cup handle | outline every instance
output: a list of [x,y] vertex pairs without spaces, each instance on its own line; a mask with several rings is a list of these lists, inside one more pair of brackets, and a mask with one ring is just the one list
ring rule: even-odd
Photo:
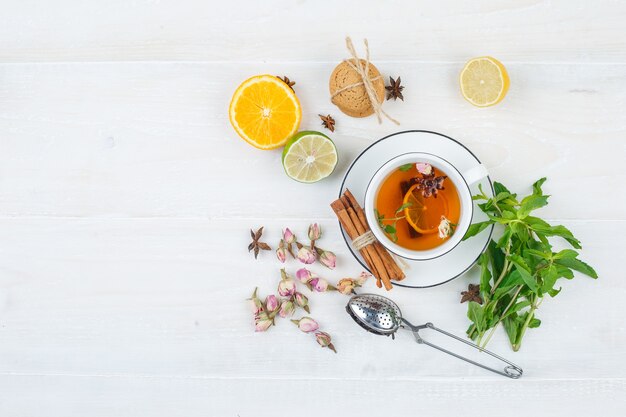
[[478,182],[484,178],[488,176],[488,172],[485,166],[481,164],[476,166],[463,173],[462,175],[467,184],[470,186]]

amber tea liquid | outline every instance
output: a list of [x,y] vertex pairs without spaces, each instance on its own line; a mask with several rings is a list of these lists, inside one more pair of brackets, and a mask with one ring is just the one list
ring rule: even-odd
[[[436,199],[433,195],[425,199],[419,190],[414,189],[409,199],[412,203],[411,218],[422,233],[415,230],[405,218],[397,220],[396,227],[397,244],[406,249],[419,251],[432,249],[444,243],[450,237],[440,238],[438,231],[438,227],[442,214],[453,224],[458,224],[461,213],[460,201],[456,187],[450,179],[446,178],[443,183],[444,190],[438,190]],[[394,170],[381,184],[376,197],[376,208],[379,214],[383,215],[385,219],[392,219],[405,216],[404,210],[396,215],[396,210],[402,206],[412,179],[420,176],[414,164],[409,170],[405,171],[398,169]],[[433,167],[435,176],[446,176],[445,172]],[[393,224],[393,221],[384,221],[383,224]]]

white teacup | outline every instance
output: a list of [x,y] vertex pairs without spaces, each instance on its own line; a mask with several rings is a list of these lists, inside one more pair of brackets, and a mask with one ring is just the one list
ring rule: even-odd
[[[385,163],[373,176],[366,189],[364,207],[368,224],[374,235],[385,248],[399,256],[414,260],[427,260],[439,257],[449,252],[461,242],[472,221],[473,213],[473,204],[470,186],[484,178],[488,175],[486,168],[481,164],[463,173],[459,172],[454,166],[447,161],[437,156],[427,153],[407,153],[398,156]],[[403,165],[417,162],[425,162],[442,171],[447,175],[447,181],[452,181],[457,189],[461,208],[459,221],[452,236],[440,245],[432,249],[419,251],[407,249],[393,242],[380,228],[375,211],[375,203],[379,189],[383,181],[394,171]]]

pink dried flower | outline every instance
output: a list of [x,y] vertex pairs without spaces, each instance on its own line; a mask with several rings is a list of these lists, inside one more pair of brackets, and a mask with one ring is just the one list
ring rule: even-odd
[[294,280],[289,277],[286,273],[284,269],[281,269],[281,276],[282,278],[278,286],[278,292],[280,296],[287,297],[291,297],[296,291],[296,284]]
[[330,269],[334,269],[336,265],[336,256],[333,252],[329,251],[321,251],[321,256],[320,254],[319,260],[322,264]]
[[285,228],[285,229],[283,232],[283,239],[285,243],[290,244],[294,243],[296,241],[296,237],[293,233],[289,228]]
[[338,282],[337,286],[337,290],[341,293],[345,295],[349,295],[353,293],[354,293],[354,288],[357,286],[355,280],[354,280],[350,278],[343,278]]
[[293,301],[283,301],[281,305],[281,307],[279,313],[278,313],[280,317],[285,318],[294,314],[295,310],[295,305]]
[[302,269],[297,270],[295,275],[297,280],[304,284],[307,284],[309,280],[316,276],[309,270],[305,268],[300,268]]
[[308,313],[310,313],[310,309],[308,305],[308,298],[304,295],[302,293],[296,292],[294,298],[295,302],[298,306],[302,308]]
[[371,275],[363,271],[358,278],[344,278],[339,281],[337,285],[337,290],[343,294],[348,295],[354,293],[354,289],[362,286],[365,282]]
[[433,173],[433,169],[431,165],[427,163],[421,162],[419,162],[415,164],[417,171],[421,174],[428,176],[432,174]]
[[306,333],[312,332],[317,330],[319,327],[318,323],[316,321],[309,317],[304,317],[299,320],[291,320],[293,323],[297,325],[300,330]]
[[320,239],[321,235],[321,229],[318,223],[314,223],[309,226],[308,233],[308,235],[309,239],[313,242]]
[[453,232],[453,226],[451,222],[444,216],[441,216],[441,221],[438,227],[438,231],[439,237],[443,239],[444,238],[451,236]]
[[284,242],[281,238],[281,240],[277,249],[276,248],[276,253],[278,260],[282,263],[283,263],[287,260],[286,259],[287,252],[284,246]]
[[280,307],[281,303],[275,295],[268,295],[266,298],[265,302],[265,306],[268,313],[273,313],[277,312]]
[[355,281],[358,285],[356,286],[362,286],[365,282],[367,279],[371,277],[371,274],[367,273],[368,272],[363,271],[358,278],[357,277]]
[[305,246],[302,246],[299,250],[297,254],[297,257],[299,261],[305,264],[311,264],[315,262],[316,258],[316,256],[314,252],[309,248]]
[[258,288],[255,288],[255,289],[252,295],[248,300],[250,301],[250,305],[253,313],[256,314],[260,311],[263,311],[263,305],[261,301],[258,297],[257,294]]
[[326,280],[322,278],[317,277],[312,279],[311,279],[308,284],[310,289],[317,292],[321,292],[332,291],[336,290],[336,288],[329,284]]
[[328,333],[322,332],[316,332],[315,335],[317,343],[322,347],[326,347],[330,349],[334,352],[337,353],[335,348],[331,341],[331,337]]
[[258,332],[263,332],[269,329],[274,323],[273,319],[269,318],[269,317],[265,312],[261,312],[256,315],[255,316],[255,331]]

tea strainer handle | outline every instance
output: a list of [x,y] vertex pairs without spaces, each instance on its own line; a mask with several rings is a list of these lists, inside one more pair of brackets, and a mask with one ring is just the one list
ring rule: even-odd
[[[410,326],[416,338],[417,342],[434,348],[457,358],[465,361],[474,365],[490,371],[513,379],[517,379],[521,377],[523,373],[522,369],[508,360],[469,341],[436,327],[431,323],[427,323],[421,326]],[[478,362],[431,343],[421,338],[418,331],[425,328],[432,329],[445,335],[481,351],[505,363],[506,365],[502,370],[493,368],[484,364]]]

